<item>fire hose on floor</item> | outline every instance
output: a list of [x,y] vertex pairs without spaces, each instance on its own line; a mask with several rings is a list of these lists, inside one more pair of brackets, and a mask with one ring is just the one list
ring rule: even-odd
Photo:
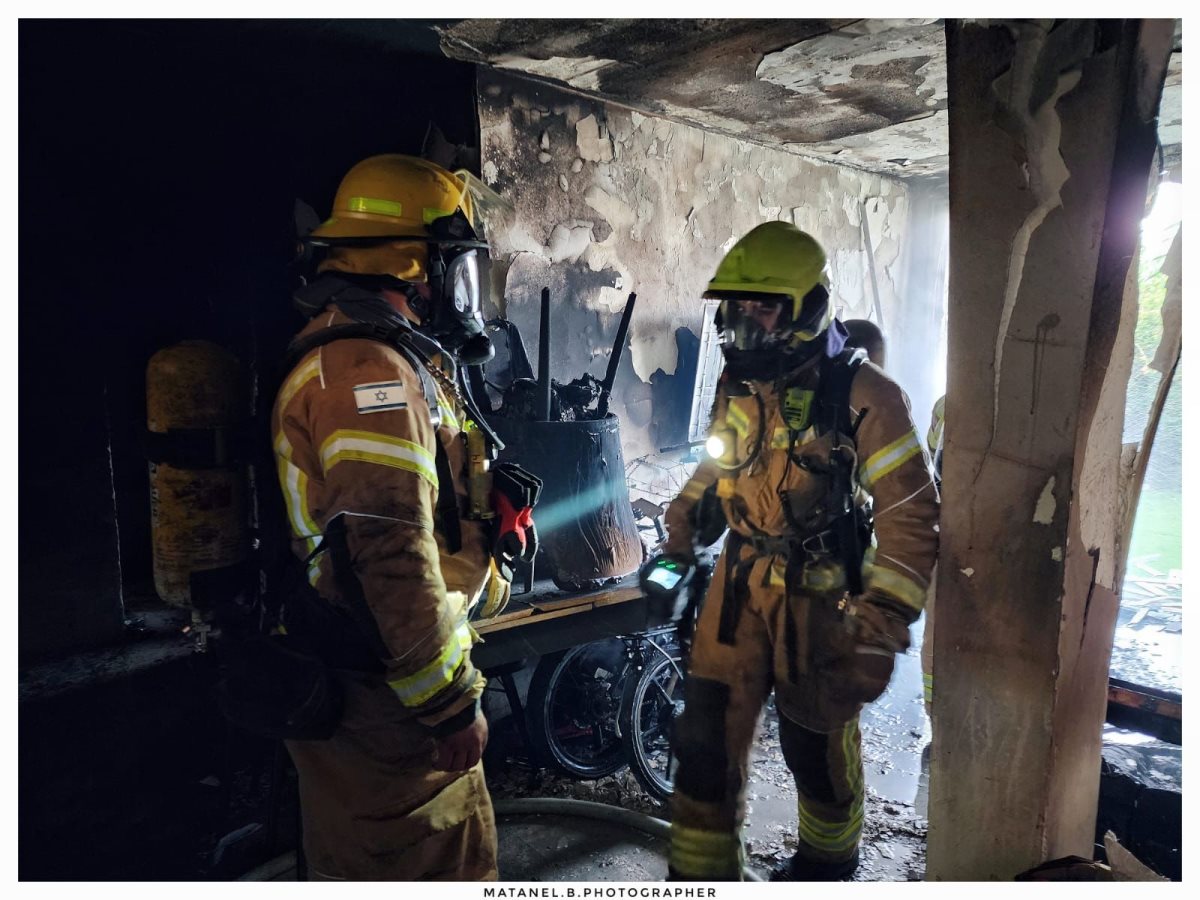
[[[669,840],[670,826],[667,821],[632,810],[590,801],[565,798],[520,798],[494,800],[493,805],[496,816],[541,815],[571,816],[601,821],[633,829],[662,840]],[[273,859],[237,879],[244,881],[257,881],[274,880],[295,868],[297,855],[293,851]],[[764,880],[747,866],[743,872],[746,881],[760,881]]]
[[[493,801],[495,816],[540,815],[571,816],[596,820],[634,829],[664,841],[670,838],[670,824],[661,819],[629,809],[591,801],[566,798],[518,798],[514,799],[498,799]],[[760,881],[764,880],[747,866],[742,872],[746,881]]]

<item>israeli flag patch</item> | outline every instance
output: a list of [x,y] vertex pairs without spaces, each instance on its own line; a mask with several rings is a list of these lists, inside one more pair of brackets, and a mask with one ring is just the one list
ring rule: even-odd
[[405,388],[402,382],[394,382],[364,384],[353,387],[358,414],[365,414],[407,408]]

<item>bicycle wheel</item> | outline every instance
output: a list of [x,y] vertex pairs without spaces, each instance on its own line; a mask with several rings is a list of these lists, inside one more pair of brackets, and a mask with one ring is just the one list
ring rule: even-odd
[[618,731],[618,716],[628,667],[622,641],[611,639],[580,646],[543,657],[537,665],[531,680],[527,699],[528,731],[539,761],[575,778],[594,779],[613,774],[627,763]]
[[660,801],[668,800],[673,790],[671,739],[673,723],[683,708],[683,671],[677,648],[672,647],[670,654],[657,649],[636,680],[629,678],[621,707],[621,729],[622,741],[633,772],[647,792]]

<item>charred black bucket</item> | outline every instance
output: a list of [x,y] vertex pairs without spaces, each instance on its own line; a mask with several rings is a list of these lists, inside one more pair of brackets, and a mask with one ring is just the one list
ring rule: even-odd
[[547,570],[557,587],[568,592],[592,589],[635,572],[642,561],[642,546],[633,516],[626,482],[617,416],[610,414],[601,419],[570,421],[525,421],[497,418],[492,423],[506,446],[499,458],[518,462],[543,479],[543,490],[534,515],[542,548],[538,559],[539,575]]

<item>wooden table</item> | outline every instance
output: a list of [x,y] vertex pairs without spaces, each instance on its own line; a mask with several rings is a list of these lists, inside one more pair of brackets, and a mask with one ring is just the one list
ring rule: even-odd
[[634,574],[613,585],[595,591],[573,594],[558,591],[550,581],[535,583],[532,592],[514,596],[500,615],[471,622],[483,641],[472,650],[472,660],[482,672],[604,638],[641,631],[662,623],[649,620],[645,599]]

